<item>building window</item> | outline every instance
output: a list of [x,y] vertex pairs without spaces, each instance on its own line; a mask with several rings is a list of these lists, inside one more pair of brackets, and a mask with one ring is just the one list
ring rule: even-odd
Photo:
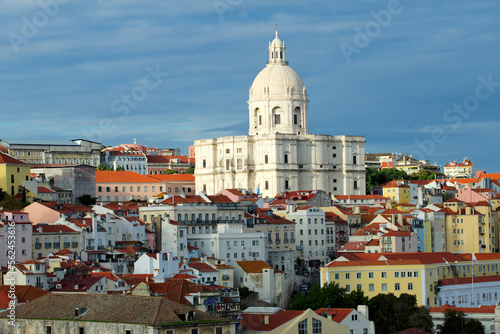
[[277,114],[275,116],[275,125],[279,125],[280,123],[280,116],[281,115]]
[[350,285],[346,285],[345,291],[348,292],[350,292]]
[[387,278],[387,272],[382,272],[381,275],[382,278]]
[[268,190],[269,188],[269,182],[267,181],[265,181],[265,189]]
[[355,180],[353,184],[354,189],[357,190],[358,188],[358,182]]
[[373,272],[369,272],[369,277],[370,279],[374,278],[374,273]]
[[202,167],[205,168],[206,168],[206,162],[205,158],[202,162]]
[[369,284],[369,291],[374,291],[374,284]]
[[308,334],[307,321],[307,319],[303,320],[304,321],[299,322],[298,327],[298,334]]
[[216,327],[215,330],[215,334],[223,334],[223,328],[221,327]]
[[358,279],[361,279],[361,273],[358,272],[356,275],[357,280]]
[[229,154],[230,153],[230,149],[226,149],[226,154]]
[[395,283],[395,291],[400,291],[400,283]]
[[288,189],[289,189],[289,181],[287,180],[285,180],[285,187],[283,188]]
[[413,283],[408,283],[408,290],[413,290]]
[[229,170],[230,168],[230,159],[226,159],[226,170]]
[[242,169],[242,159],[240,158],[238,159],[237,160],[237,169],[240,170]]
[[357,157],[355,156],[353,156],[353,164],[356,165],[357,163]]
[[284,163],[287,164],[288,162],[288,154],[284,154]]
[[313,334],[321,334],[322,332],[322,325],[321,321],[313,318],[312,323]]

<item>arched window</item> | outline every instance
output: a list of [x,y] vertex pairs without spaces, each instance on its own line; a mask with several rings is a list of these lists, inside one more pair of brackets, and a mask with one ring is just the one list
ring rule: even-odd
[[300,107],[296,107],[294,110],[293,118],[294,126],[301,126],[301,111]]
[[280,125],[281,123],[281,119],[282,109],[279,107],[274,107],[272,111],[273,125]]

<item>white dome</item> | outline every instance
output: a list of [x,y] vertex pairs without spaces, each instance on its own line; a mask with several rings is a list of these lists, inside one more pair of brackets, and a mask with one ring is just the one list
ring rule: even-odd
[[271,64],[262,70],[255,78],[250,90],[250,100],[265,96],[271,99],[274,97],[283,97],[284,95],[289,96],[291,93],[294,97],[298,95],[305,98],[306,92],[304,83],[296,72],[287,65],[275,64]]

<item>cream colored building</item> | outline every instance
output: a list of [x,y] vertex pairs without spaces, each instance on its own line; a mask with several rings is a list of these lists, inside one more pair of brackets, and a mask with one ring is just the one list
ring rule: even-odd
[[34,165],[39,164],[78,165],[88,165],[96,167],[98,166],[100,159],[101,144],[83,139],[67,140],[42,140],[0,139],[0,144],[8,148],[9,154],[19,160],[25,163]]
[[285,56],[285,45],[277,36],[269,46],[269,60],[266,67],[255,78],[249,93],[249,136],[222,137],[215,139],[196,140],[194,145],[196,153],[196,189],[213,195],[224,189],[240,188],[249,189],[270,197],[288,190],[316,189],[337,194],[365,194],[365,173],[364,160],[365,140],[364,136],[337,136],[308,134],[308,102],[306,88],[298,74],[288,66]]

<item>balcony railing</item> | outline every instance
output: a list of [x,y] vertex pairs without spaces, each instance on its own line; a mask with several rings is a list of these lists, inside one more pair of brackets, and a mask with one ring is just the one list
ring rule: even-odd
[[77,248],[78,246],[78,242],[72,242],[71,245],[72,248]]
[[277,244],[279,244],[281,242],[279,238],[277,238],[275,242]]
[[289,243],[289,240],[286,238],[284,238],[284,242],[285,244]]
[[35,243],[35,249],[41,249],[42,248],[42,244],[40,243]]
[[269,244],[273,243],[273,240],[270,238],[268,238],[268,242]]
[[37,282],[36,284],[35,282],[35,287],[42,289],[43,289],[43,283],[39,282]]
[[59,248],[60,247],[60,243],[58,242],[54,242],[53,245],[54,248]]
[[51,248],[51,243],[49,242],[50,243],[45,243],[45,247],[46,249]]
[[63,243],[64,247],[65,248],[69,248],[70,246],[70,242],[65,242]]
[[222,276],[222,280],[227,281],[225,280],[229,280],[229,275],[223,274]]
[[290,243],[295,243],[295,239],[293,238],[291,238],[290,241]]
[[296,250],[303,250],[303,246],[299,245],[300,246],[296,246]]
[[99,245],[98,248],[98,250],[104,250],[105,248],[105,246],[103,245]]

